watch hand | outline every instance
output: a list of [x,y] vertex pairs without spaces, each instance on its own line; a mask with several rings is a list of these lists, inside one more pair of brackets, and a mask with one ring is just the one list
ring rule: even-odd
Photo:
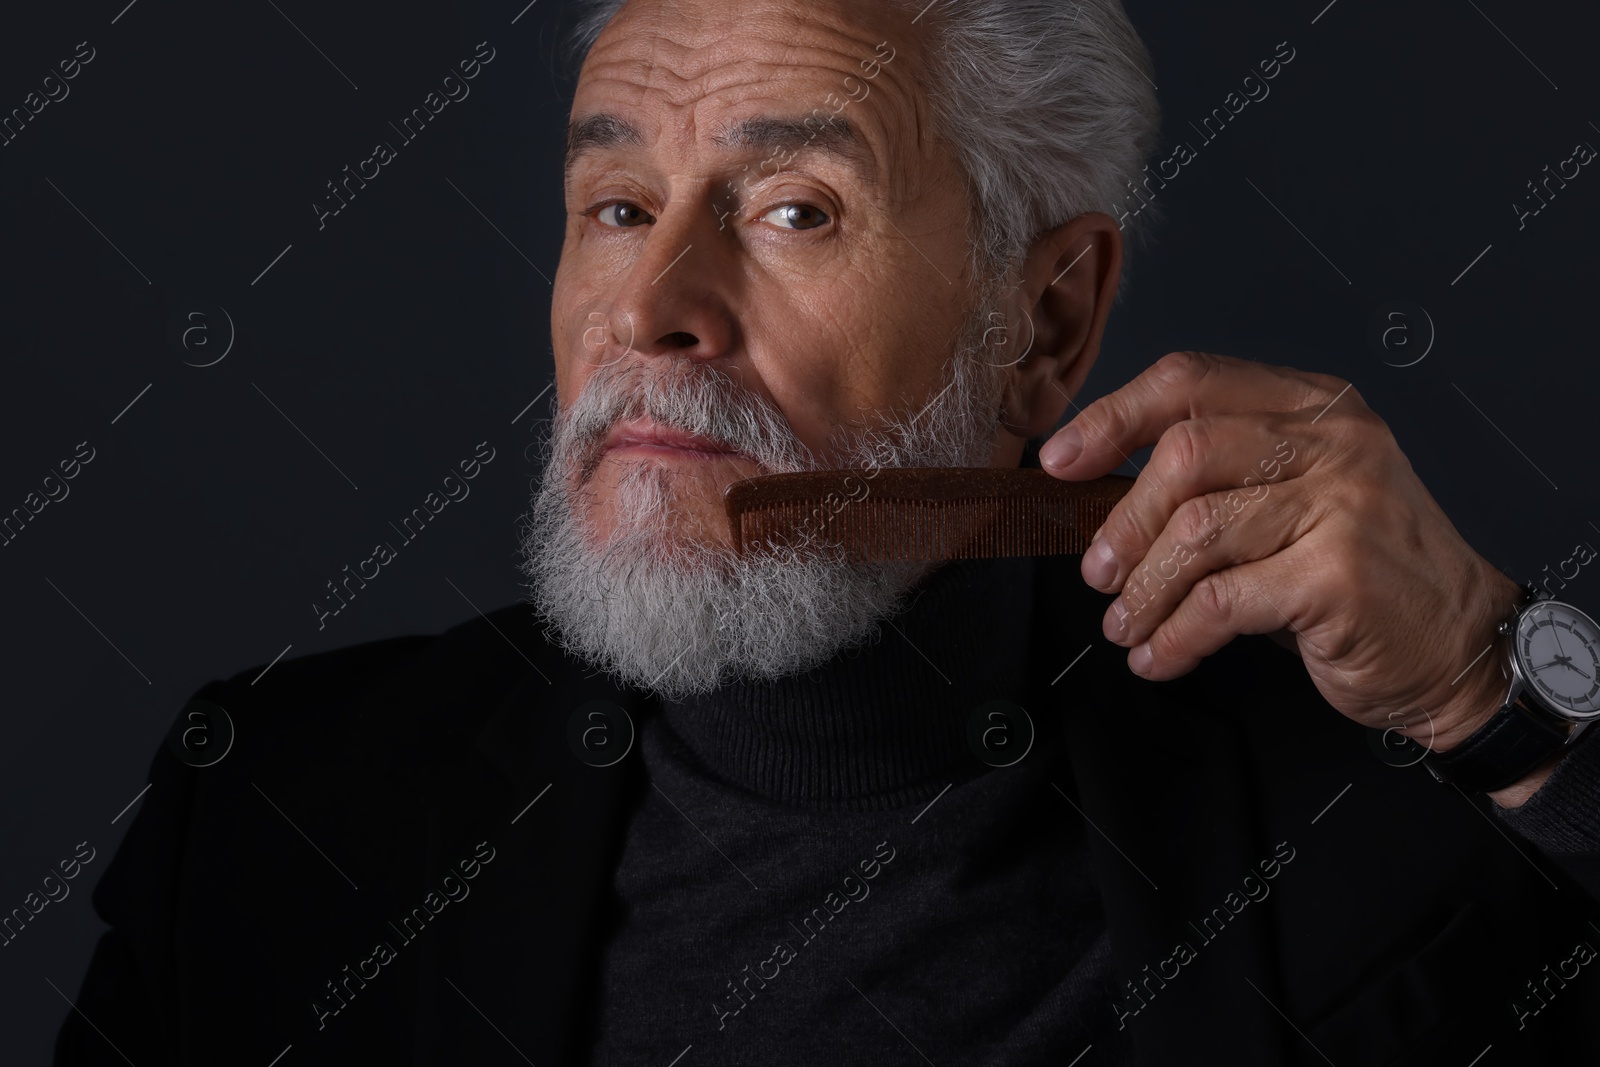
[[1529,668],[1530,672],[1537,672],[1549,666],[1553,665],[1562,664],[1567,662],[1565,657],[1558,657],[1538,666]]
[[1551,630],[1557,644],[1559,652],[1562,658],[1567,658],[1564,653],[1564,649],[1561,645],[1559,637],[1559,626],[1552,618],[1551,625]]
[[1575,666],[1569,662],[1565,662],[1564,665],[1575,671],[1587,679],[1592,680],[1592,677],[1588,674]]

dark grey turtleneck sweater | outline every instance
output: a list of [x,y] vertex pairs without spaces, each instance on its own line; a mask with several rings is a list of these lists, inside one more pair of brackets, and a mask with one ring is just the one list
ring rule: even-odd
[[641,751],[649,784],[632,816],[614,883],[613,926],[603,957],[594,1064],[810,1064],[851,1062],[1029,1064],[1071,1061],[1092,1044],[1096,1065],[1127,1063],[1130,1052],[1110,1004],[1113,978],[1099,894],[1089,871],[1082,819],[1054,791],[1074,789],[1044,721],[1033,751],[1013,768],[991,768],[975,757],[966,739],[972,711],[989,699],[1019,700],[1027,666],[1032,560],[1008,559],[946,563],[925,579],[875,643],[842,654],[813,672],[772,683],[738,682],[686,703],[667,702],[641,725]]

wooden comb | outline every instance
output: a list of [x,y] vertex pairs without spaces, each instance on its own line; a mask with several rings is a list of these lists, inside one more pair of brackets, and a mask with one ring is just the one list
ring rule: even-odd
[[1115,475],[1087,481],[1063,481],[1038,468],[917,468],[806,471],[763,476],[734,482],[723,491],[733,544],[744,555],[810,546],[843,550],[845,561],[854,563],[1082,553],[1113,507],[1135,482],[1131,477]]

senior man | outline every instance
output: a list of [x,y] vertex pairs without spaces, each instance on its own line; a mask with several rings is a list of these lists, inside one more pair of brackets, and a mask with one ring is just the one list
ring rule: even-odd
[[[1463,542],[1357,391],[1332,377],[1196,353],[1171,354],[1055,431],[1095,359],[1124,266],[1125,188],[1153,147],[1157,118],[1144,51],[1115,0],[1066,5],[1004,0],[797,6],[756,0],[608,0],[587,10],[566,154],[567,229],[551,309],[560,406],[523,543],[531,600],[432,637],[401,638],[281,663],[259,688],[251,670],[198,692],[239,722],[240,752],[211,768],[157,756],[150,795],[94,899],[110,924],[57,1051],[65,1063],[869,1063],[1537,1063],[1595,1050],[1598,749],[1506,699],[1512,618],[1520,651],[1559,645],[1528,697],[1582,716],[1600,639],[1581,611],[1522,610],[1526,593]],[[735,479],[814,468],[1037,465],[1065,480],[1103,476],[1147,444],[1153,456],[1082,559],[1048,557],[870,565],[735,554],[722,515],[722,490]],[[321,856],[281,832],[286,811]]]

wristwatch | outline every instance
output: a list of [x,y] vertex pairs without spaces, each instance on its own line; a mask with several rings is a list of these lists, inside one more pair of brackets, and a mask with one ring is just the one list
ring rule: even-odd
[[1520,780],[1556,753],[1571,746],[1600,713],[1600,626],[1587,614],[1570,603],[1543,597],[1532,583],[1526,587],[1527,596],[1515,615],[1498,625],[1502,676],[1511,682],[1499,712],[1465,741],[1447,752],[1429,752],[1422,761],[1434,777],[1469,792],[1491,792]]

